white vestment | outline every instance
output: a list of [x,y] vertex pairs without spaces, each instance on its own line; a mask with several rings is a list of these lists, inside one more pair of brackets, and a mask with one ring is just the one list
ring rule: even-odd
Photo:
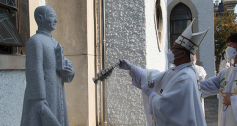
[[143,85],[149,81],[155,82],[155,90],[157,94],[150,100],[153,113],[153,117],[146,112],[149,107],[149,97],[142,93],[146,116],[147,116],[148,125],[159,126],[206,126],[206,123],[202,109],[198,88],[196,75],[192,67],[191,63],[186,63],[161,73],[157,70],[148,70],[144,69],[142,72],[139,83]]
[[[195,65],[197,71],[199,76],[199,81],[200,81],[204,80],[207,74],[206,73],[206,72],[202,66]],[[205,117],[205,111],[204,102],[204,98],[202,98],[202,99],[201,103],[202,101],[202,106],[204,114]]]
[[199,76],[199,80],[201,81],[205,79],[206,75],[207,75],[206,72],[202,66],[195,65],[197,71]]
[[[221,71],[217,76],[200,82],[202,91],[202,96],[205,97],[212,95],[220,94],[219,95],[218,115],[218,126],[237,126],[237,82],[237,67],[234,67],[232,66],[228,68]],[[233,95],[230,97],[231,103],[232,104],[227,106],[223,105],[223,96],[225,96],[225,93],[230,93]]]

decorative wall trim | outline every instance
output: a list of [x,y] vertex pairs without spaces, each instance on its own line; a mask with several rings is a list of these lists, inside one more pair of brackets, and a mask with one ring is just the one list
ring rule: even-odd
[[25,56],[17,55],[0,55],[0,60],[1,58],[0,62],[1,66],[0,64],[0,70],[20,70],[20,69],[24,70],[25,68]]

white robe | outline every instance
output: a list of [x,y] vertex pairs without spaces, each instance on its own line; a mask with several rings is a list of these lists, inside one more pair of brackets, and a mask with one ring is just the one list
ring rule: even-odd
[[207,74],[206,73],[206,72],[202,66],[195,65],[197,71],[199,75],[199,79],[200,81],[204,80]]
[[[190,63],[186,63],[188,64],[183,64],[175,68],[171,68],[165,72],[160,73],[158,70],[143,70],[141,75],[140,84],[142,85],[149,81],[155,81],[155,88],[156,94],[151,101],[154,120],[152,120],[152,116],[146,112],[149,106],[149,98],[143,93],[144,106],[147,117],[148,125],[159,126],[206,126],[206,124],[204,116],[201,105],[196,76],[194,70],[190,67],[192,67]],[[163,91],[161,94],[161,88]]]
[[[202,66],[195,65],[197,71],[199,76],[199,81],[200,81],[204,80],[207,74],[206,73],[206,72]],[[202,99],[201,103],[202,101],[202,106],[204,114],[205,117],[205,111],[204,102],[204,98],[202,98]]]
[[[219,94],[218,116],[218,126],[237,126],[237,90],[236,92],[237,86],[237,67],[234,67],[232,66],[228,68],[221,71],[217,76],[200,82],[202,90],[202,96],[205,97],[213,95]],[[232,93],[232,96],[230,97],[231,103],[228,107],[223,105],[223,95],[225,95],[225,93]]]

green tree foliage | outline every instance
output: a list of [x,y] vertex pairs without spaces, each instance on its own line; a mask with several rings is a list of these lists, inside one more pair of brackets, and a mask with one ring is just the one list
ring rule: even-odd
[[225,52],[225,50],[227,46],[226,39],[232,34],[237,32],[236,15],[234,12],[234,10],[228,10],[228,12],[226,8],[225,8],[223,13],[219,14],[216,14],[215,12],[214,21],[214,32],[215,46],[215,50],[216,62],[215,60],[216,70],[218,74],[220,71],[220,65],[223,59]]

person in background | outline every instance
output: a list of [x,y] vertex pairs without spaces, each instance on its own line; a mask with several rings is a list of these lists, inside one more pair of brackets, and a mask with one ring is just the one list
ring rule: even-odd
[[[204,80],[207,74],[206,73],[205,69],[203,67],[196,64],[197,60],[196,54],[195,53],[193,60],[194,63],[199,76],[199,81],[200,81]],[[202,105],[204,114],[205,116],[205,111],[204,102],[204,98],[202,98]]]
[[200,82],[201,89],[202,93],[202,97],[205,97],[219,94],[218,116],[218,126],[237,126],[237,55],[237,33],[234,33],[227,38],[227,42],[228,46],[226,50],[226,52],[227,58],[232,59],[234,60],[234,64],[231,66],[222,70],[217,76],[206,79]]
[[203,67],[196,64],[197,60],[196,55],[195,53],[193,60],[194,63],[197,71],[199,74],[199,81],[200,81],[204,80],[207,74],[204,68]]

